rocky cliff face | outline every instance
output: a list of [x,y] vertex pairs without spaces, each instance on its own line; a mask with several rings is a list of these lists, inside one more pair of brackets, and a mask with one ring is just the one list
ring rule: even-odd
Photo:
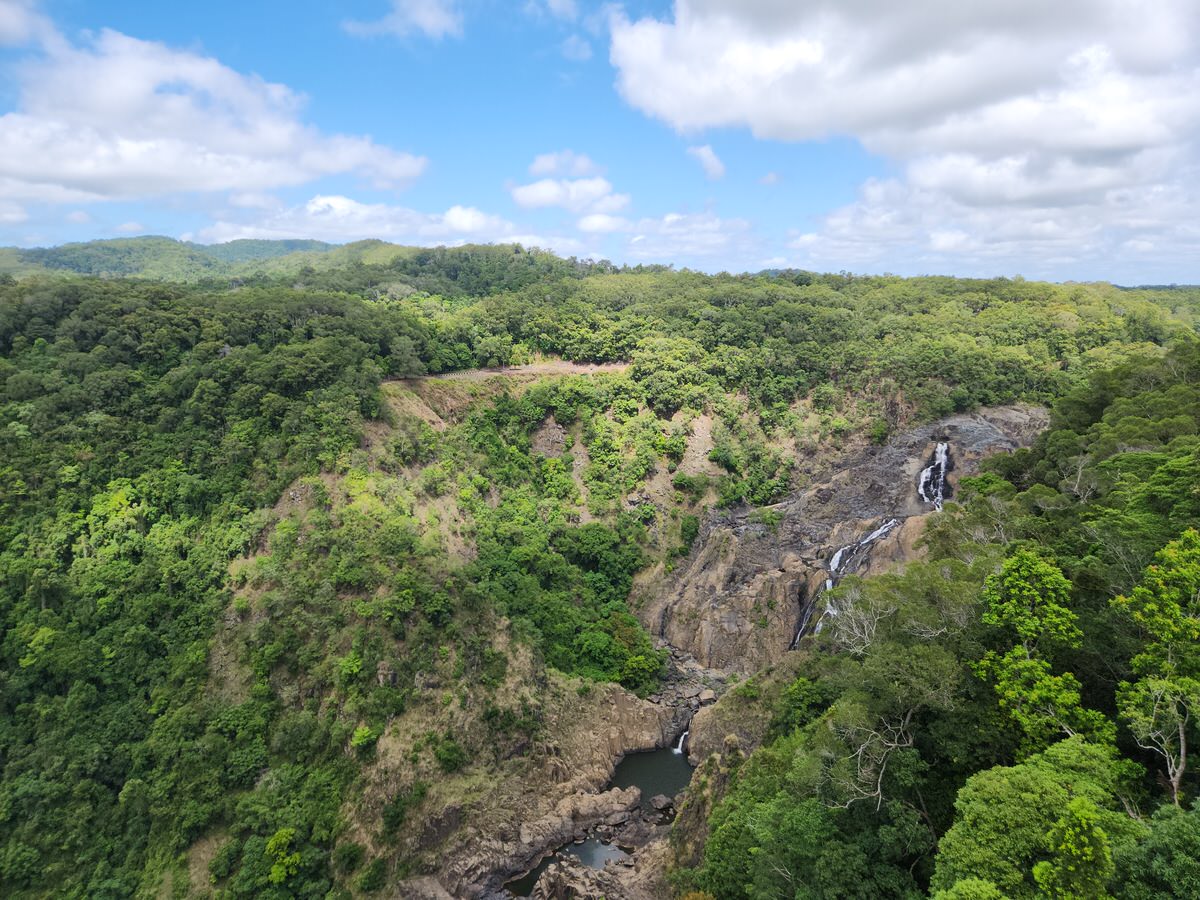
[[552,740],[539,746],[528,760],[513,761],[513,770],[498,776],[487,792],[471,801],[470,825],[453,833],[437,850],[441,863],[434,878],[453,897],[499,897],[503,881],[532,867],[545,852],[584,836],[597,825],[622,823],[638,805],[641,794],[636,788],[604,791],[617,761],[626,753],[666,746],[682,726],[685,714],[671,706],[643,701],[615,685],[596,685],[584,698],[565,685],[555,685],[547,694],[545,730]]
[[1011,406],[958,415],[898,434],[885,445],[850,452],[834,465],[828,477],[773,508],[779,520],[771,525],[750,510],[734,510],[713,515],[704,524],[692,554],[680,568],[660,584],[654,596],[638,611],[648,628],[671,646],[691,654],[704,668],[748,674],[782,659],[791,647],[807,611],[826,583],[837,550],[855,545],[894,518],[898,521],[880,538],[841,559],[841,572],[875,573],[913,558],[925,516],[936,508],[917,494],[921,471],[932,462],[938,442],[948,443],[950,492],[960,476],[974,474],[982,457],[1028,445],[1047,424],[1047,412],[1034,407]]
[[[580,695],[574,683],[555,675],[543,689],[545,739],[526,758],[509,760],[486,788],[448,804],[433,791],[424,817],[429,839],[421,841],[421,850],[436,863],[433,871],[402,885],[414,897],[438,897],[438,889],[454,898],[507,898],[503,883],[535,866],[544,855],[596,831],[616,836],[636,819],[641,794],[637,788],[605,790],[617,762],[626,754],[674,745],[695,710],[715,699],[711,678],[691,661],[673,660],[671,676],[658,693],[645,701],[614,684],[596,684]],[[453,828],[430,827],[449,816],[454,819]],[[647,866],[641,853],[636,866]]]
[[934,459],[939,441],[948,444],[948,487],[952,493],[959,477],[975,473],[982,457],[1027,445],[1048,422],[1045,411],[1028,407],[1006,407],[953,417],[897,435],[885,446],[848,450],[817,483],[774,507],[775,523],[744,509],[710,515],[686,563],[661,582],[637,614],[672,651],[672,680],[654,697],[643,701],[614,685],[596,685],[585,698],[555,679],[546,696],[545,732],[552,739],[467,802],[466,826],[439,833],[422,848],[437,855],[436,871],[405,884],[413,897],[509,898],[502,885],[560,846],[594,832],[626,829],[640,798],[637,789],[605,791],[616,763],[624,754],[674,744],[697,710],[687,748],[694,763],[704,761],[677,819],[669,844],[657,835],[633,854],[628,865],[593,870],[569,858],[553,863],[537,883],[536,898],[607,897],[613,900],[646,900],[664,895],[667,860],[694,860],[703,848],[709,810],[725,791],[730,765],[760,743],[769,718],[765,704],[751,719],[729,713],[734,694],[712,706],[724,673],[752,673],[772,666],[780,684],[787,682],[789,650],[805,617],[812,628],[830,572],[875,574],[916,557],[916,543],[934,506],[918,496],[919,475]]

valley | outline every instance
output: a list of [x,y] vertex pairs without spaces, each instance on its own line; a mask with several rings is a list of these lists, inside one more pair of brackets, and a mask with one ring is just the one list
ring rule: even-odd
[[[7,897],[38,897],[56,883],[66,896],[507,898],[732,899],[784,896],[801,881],[818,896],[966,897],[975,877],[1012,897],[1035,896],[1060,856],[1044,848],[1054,829],[1091,828],[1115,896],[1141,897],[1162,844],[1185,842],[1196,778],[1182,745],[1157,738],[1165,708],[1191,729],[1190,587],[1195,579],[1200,294],[1192,290],[789,272],[736,276],[587,264],[505,246],[421,252],[372,246],[278,251],[257,269],[197,282],[24,270],[0,284],[3,475],[3,849],[0,882]],[[1007,844],[988,837],[992,814],[1022,821]],[[1033,785],[1039,803],[1005,806],[1012,780]],[[159,244],[121,246],[118,265],[158,253]],[[1078,824],[1059,819],[1074,796],[1085,797]],[[103,268],[109,247],[71,252]],[[1162,621],[1158,596],[1172,596],[1178,619]]]

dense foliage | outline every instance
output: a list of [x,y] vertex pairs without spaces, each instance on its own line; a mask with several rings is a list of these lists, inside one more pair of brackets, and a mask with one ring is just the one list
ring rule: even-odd
[[991,459],[983,476],[964,480],[962,496],[929,526],[929,560],[869,581],[850,578],[837,587],[840,615],[823,631],[796,684],[779,701],[776,736],[738,768],[730,791],[711,816],[712,833],[701,865],[677,877],[721,900],[740,898],[933,895],[940,898],[1031,897],[1191,897],[1200,887],[1195,831],[1200,824],[1200,777],[1187,748],[1196,746],[1200,680],[1200,342],[1186,337],[1167,354],[1097,373],[1056,403],[1052,425],[1032,449]]
[[[653,691],[664,661],[628,604],[635,573],[689,551],[706,504],[773,503],[804,479],[808,459],[859,436],[881,440],[905,423],[984,403],[1059,400],[1054,429],[1032,451],[1000,461],[931,532],[932,561],[893,577],[842,586],[878,624],[869,647],[836,632],[778,718],[777,740],[750,760],[716,816],[708,856],[687,879],[720,897],[830,895],[855,882],[870,896],[959,889],[968,868],[1003,891],[1071,890],[1071,852],[1099,861],[1096,876],[1137,897],[1188,877],[1195,779],[1167,728],[1195,706],[1194,609],[1197,417],[1194,292],[992,281],[772,274],[733,277],[593,265],[509,247],[419,251],[382,245],[197,247],[136,241],[26,254],[24,265],[138,279],[33,276],[0,282],[0,884],[4,896],[124,897],[187,893],[191,864],[229,897],[321,897],[382,888],[420,861],[376,852],[346,837],[352,823],[390,845],[436,785],[526,752],[542,725],[533,669]],[[960,824],[1006,779],[1028,779],[1046,799],[1041,818],[1010,834],[1015,849],[992,871]],[[347,818],[377,741],[406,714],[437,723],[408,748],[413,773],[366,826]],[[421,375],[543,358],[630,363],[624,370],[467,392]],[[707,474],[679,468],[699,418],[713,423]],[[440,391],[447,399],[444,419],[423,406]]]

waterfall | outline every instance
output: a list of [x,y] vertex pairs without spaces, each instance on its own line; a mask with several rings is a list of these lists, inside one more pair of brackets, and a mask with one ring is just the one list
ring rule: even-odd
[[945,499],[946,479],[948,467],[948,442],[938,442],[935,449],[933,462],[921,471],[918,487],[918,493],[923,502],[933,503],[936,509],[941,510]]
[[860,541],[858,547],[864,547],[884,536],[900,524],[898,519],[892,518],[872,532]]
[[803,584],[800,589],[800,594],[799,601],[801,606],[802,612],[801,618],[789,649],[792,650],[796,649],[800,641],[807,629],[815,604],[814,600],[805,601]]
[[[900,519],[891,518],[856,542],[839,548],[830,559],[828,576],[825,581],[824,591],[829,591],[836,585],[849,562],[859,553],[900,525]],[[806,631],[811,615],[812,603],[806,609],[790,649],[795,649]],[[836,617],[839,611],[835,605],[829,603],[814,627],[814,633],[819,634],[822,628],[825,615]]]
[[685,743],[690,733],[690,729],[684,731],[680,736],[676,745],[673,749],[673,753],[678,754],[682,754],[684,749]]

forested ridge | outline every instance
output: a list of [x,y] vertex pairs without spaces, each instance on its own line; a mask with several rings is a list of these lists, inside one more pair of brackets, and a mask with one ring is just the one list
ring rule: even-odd
[[[804,484],[816,459],[952,412],[1017,401],[1054,405],[1053,425],[1031,450],[995,458],[928,527],[926,558],[899,573],[837,586],[854,611],[800,649],[801,676],[779,685],[766,674],[735,687],[746,704],[774,703],[771,739],[752,755],[709,763],[728,789],[711,812],[708,846],[674,873],[678,892],[725,897],[1195,896],[1200,890],[1197,765],[1185,757],[1200,699],[1200,465],[1200,354],[1195,333],[1200,290],[780,272],[735,276],[587,264],[511,247],[415,250],[243,246],[176,279],[137,259],[94,278],[87,244],[0,282],[0,886],[6,896],[344,897],[374,894],[431,865],[411,834],[428,792],[454,791],[528,753],[545,729],[540,691],[552,670],[578,687],[611,681],[645,695],[663,675],[664,657],[635,615],[637,572],[687,555],[708,507],[768,506]],[[434,375],[545,358],[630,364],[625,370],[471,390]],[[421,734],[402,750],[412,777],[377,797],[371,779],[381,746],[405,722]],[[711,475],[679,469],[698,416],[712,419]],[[563,430],[563,446],[538,449],[548,421]],[[434,395],[454,414],[429,414]]]

